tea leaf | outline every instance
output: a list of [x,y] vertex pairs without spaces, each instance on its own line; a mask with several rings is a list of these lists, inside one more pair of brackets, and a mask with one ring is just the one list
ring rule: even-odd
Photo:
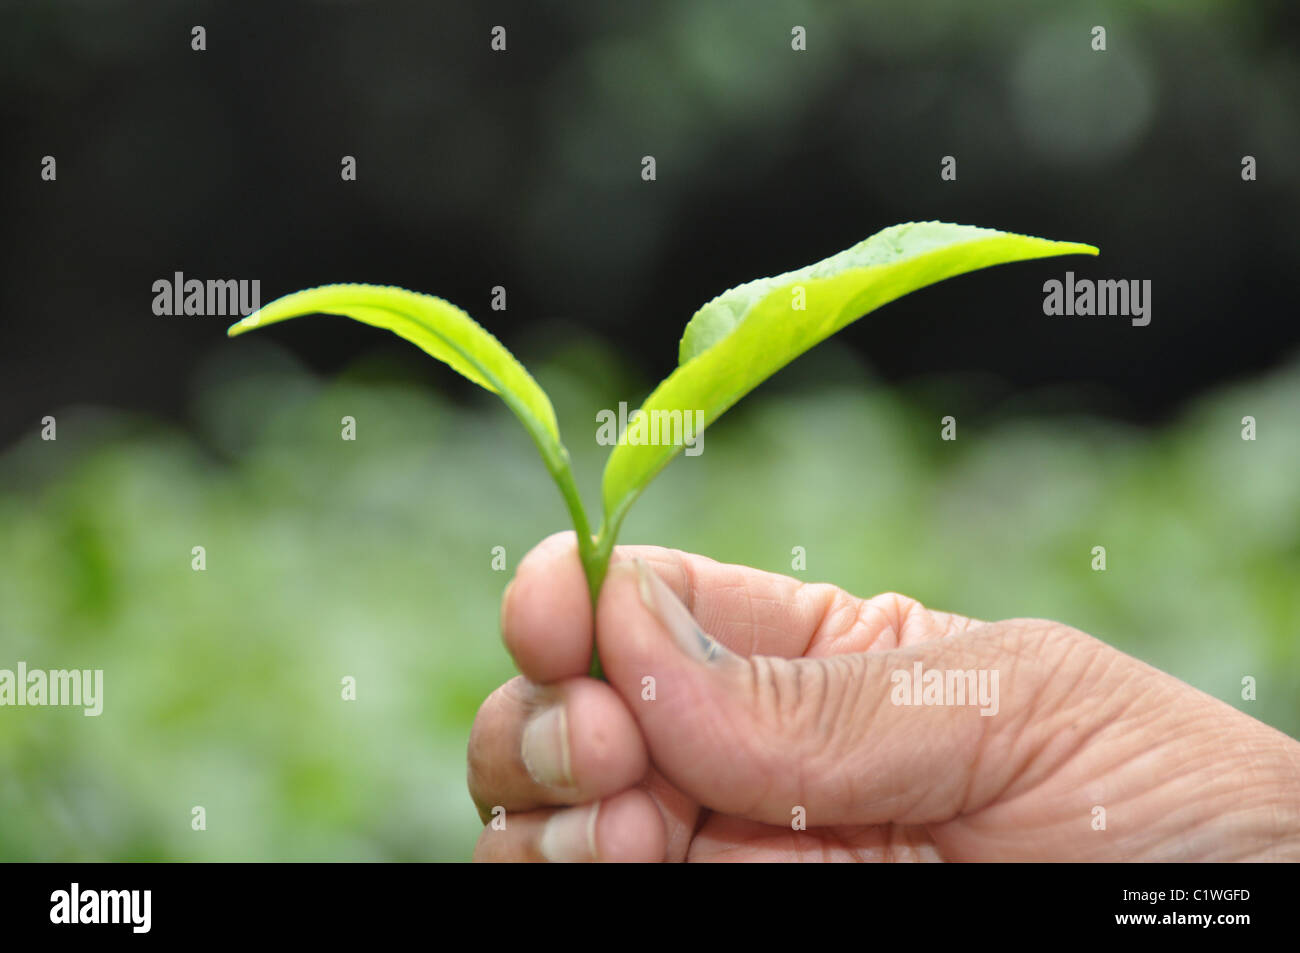
[[[804,352],[862,316],[910,292],[954,276],[1002,263],[1067,254],[1098,254],[1094,246],[1048,240],[976,227],[929,222],[904,224],[888,228],[846,250],[805,268],[743,284],[724,293],[701,308],[688,324],[679,347],[679,367],[644,402],[641,411],[665,421],[691,414],[707,426],[755,387]],[[606,527],[615,533],[629,506],[654,476],[684,447],[676,431],[673,443],[632,444],[624,433],[607,461],[602,484]]]
[[548,397],[511,353],[464,311],[442,299],[393,287],[359,284],[336,284],[305,290],[279,298],[227,329],[232,337],[260,327],[301,316],[320,313],[340,315],[390,331],[416,345],[478,385],[499,395],[527,428],[553,473],[561,462],[567,469],[568,456],[561,443],[555,414]]

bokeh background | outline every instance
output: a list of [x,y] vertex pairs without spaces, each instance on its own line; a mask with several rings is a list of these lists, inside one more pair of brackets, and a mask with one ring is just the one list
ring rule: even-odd
[[[172,276],[260,279],[263,299],[333,280],[392,283],[439,294],[471,311],[521,357],[552,396],[590,509],[606,451],[594,444],[596,410],[637,402],[674,366],[679,331],[699,304],[735,283],[813,262],[895,222],[935,218],[1094,243],[1102,256],[1015,264],[955,280],[892,304],[796,362],[708,431],[705,454],[675,462],[632,510],[622,541],[660,543],[789,573],[793,546],[807,549],[807,577],[865,594],[892,589],[976,617],[1047,616],[1075,625],[1294,735],[1300,733],[1300,335],[1294,299],[1300,193],[1300,8],[1291,2],[1192,0],[804,3],[200,3],[0,2],[0,242],[0,667],[104,668],[106,712],[0,708],[0,858],[14,860],[467,859],[480,827],[464,787],[464,746],[477,704],[513,671],[497,634],[497,600],[519,557],[567,516],[526,435],[501,405],[394,337],[332,317],[310,318],[230,342],[222,318],[153,316],[153,280]],[[1041,284],[1064,273],[1153,281],[1153,320],[1043,317]],[[958,418],[958,441],[939,441],[941,416]],[[40,181],[41,156],[57,157],[58,181]],[[341,156],[357,157],[358,181],[340,181]],[[1259,181],[1241,181],[1241,156],[1257,157]],[[495,24],[507,26],[508,52],[488,49]],[[342,415],[357,418],[357,442],[338,439]],[[791,26],[807,27],[808,51],[790,50]],[[943,155],[957,157],[957,182],[939,180]],[[340,701],[342,676],[358,679],[358,701]],[[1093,25],[1107,27],[1107,52],[1089,49]],[[492,286],[508,289],[507,311],[489,310]],[[207,52],[189,49],[193,25],[207,28]],[[1107,547],[1107,572],[1089,569],[1094,545]],[[657,157],[657,182],[639,178],[645,154]],[[44,415],[57,417],[57,441],[39,439]],[[191,831],[192,806],[206,807],[207,831]],[[1257,418],[1258,440],[1240,439],[1244,415]],[[207,571],[190,570],[194,545],[206,547]],[[491,570],[494,546],[505,546],[509,571]],[[1245,675],[1258,679],[1258,699],[1241,700]]]

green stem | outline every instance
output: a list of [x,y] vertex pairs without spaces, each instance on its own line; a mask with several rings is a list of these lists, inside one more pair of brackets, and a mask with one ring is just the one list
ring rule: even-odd
[[601,530],[595,538],[589,540],[590,544],[582,554],[582,558],[589,585],[593,609],[593,647],[589,674],[593,678],[604,680],[604,675],[594,637],[595,613],[599,595],[607,571],[616,532],[608,532],[608,527],[602,525]]
[[[591,593],[593,609],[593,624],[598,597],[606,576],[613,548],[631,500],[625,500],[613,513],[606,513],[599,531],[586,550],[580,549]],[[605,680],[597,648],[593,641],[593,647],[590,671],[591,678]]]
[[[578,537],[580,554],[591,546],[591,536],[588,522],[566,453],[563,458],[555,460],[547,459],[548,468],[556,482],[565,501]],[[583,560],[585,568],[586,560],[584,555]]]
[[[579,554],[587,580],[593,609],[593,637],[594,633],[594,614],[600,591],[612,552],[614,534],[607,534],[603,525],[598,536],[593,538],[566,453],[563,459],[548,459],[549,468],[564,498],[577,534]],[[600,679],[604,678],[594,640],[593,645],[590,673],[592,677]]]

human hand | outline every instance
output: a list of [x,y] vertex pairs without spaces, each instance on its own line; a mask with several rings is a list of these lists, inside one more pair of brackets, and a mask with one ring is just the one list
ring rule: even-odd
[[[476,717],[468,751],[470,791],[485,822],[497,806],[506,808],[506,828],[484,827],[475,860],[713,861],[718,860],[1300,860],[1300,743],[1209,696],[1068,626],[1033,618],[989,623],[934,611],[895,593],[862,600],[837,589],[656,547],[619,547],[594,614],[572,532],[549,537],[526,556],[502,600],[503,637],[522,674],[489,696]],[[987,697],[973,704],[904,704],[918,662],[922,672],[974,672]],[[607,683],[587,677],[594,628]],[[802,812],[807,829],[792,829]]]

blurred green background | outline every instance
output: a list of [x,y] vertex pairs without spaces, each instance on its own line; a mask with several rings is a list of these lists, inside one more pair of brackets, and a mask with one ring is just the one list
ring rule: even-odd
[[[152,282],[164,277],[260,279],[263,299],[334,281],[389,283],[438,294],[467,309],[515,351],[551,393],[591,513],[606,450],[595,445],[596,411],[638,401],[673,365],[678,337],[694,308],[729,286],[814,262],[896,222],[936,218],[1097,244],[1102,256],[1023,263],[967,276],[899,300],[802,358],[709,429],[702,456],[676,460],[633,509],[622,537],[789,573],[793,546],[807,550],[806,577],[866,594],[892,589],[974,617],[1045,616],[1079,627],[1292,734],[1300,734],[1300,324],[1294,320],[1300,190],[1300,5],[1291,0],[935,0],[591,3],[266,0],[257,4],[0,0],[0,667],[104,668],[105,711],[0,708],[0,860],[462,860],[481,829],[464,784],[465,743],[477,704],[512,671],[497,632],[498,598],[521,556],[568,517],[531,444],[505,408],[395,338],[338,318],[312,318],[229,342],[223,318],[154,316]],[[1151,280],[1153,323],[1043,317],[1041,283],[1070,269],[1081,277]],[[508,25],[508,53],[488,48],[494,24]],[[942,416],[958,418],[958,441],[939,440]],[[358,158],[357,181],[339,180],[342,155]],[[1089,48],[1094,24],[1108,28],[1106,53]],[[44,155],[58,156],[58,181],[40,179]],[[939,179],[942,156],[957,157],[957,181]],[[508,311],[488,308],[496,285],[509,289]],[[657,181],[639,179],[645,154],[657,156]],[[43,416],[57,417],[58,440],[39,439]],[[195,23],[209,31],[205,53],[189,47]],[[807,51],[790,50],[794,24],[807,27]],[[342,416],[357,418],[357,441],[340,440]],[[1258,180],[1241,180],[1242,156],[1258,159]],[[1258,679],[1257,701],[1241,700],[1242,677]],[[207,831],[191,831],[193,806],[207,809]],[[1257,418],[1258,440],[1240,439],[1244,416]],[[357,701],[341,701],[343,677],[357,679]],[[1107,547],[1107,572],[1090,569],[1097,545]],[[492,571],[495,546],[505,547],[508,571]]]
[[[480,828],[464,786],[465,741],[478,703],[513,671],[497,634],[498,601],[509,574],[491,570],[492,547],[504,546],[510,570],[543,535],[566,527],[563,505],[521,427],[493,398],[457,409],[424,383],[367,362],[329,380],[311,374],[275,345],[252,341],[213,360],[199,376],[192,402],[201,440],[145,420],[80,410],[60,417],[57,443],[28,439],[0,459],[0,660],[105,669],[105,712],[93,719],[73,709],[6,709],[0,718],[0,855],[13,859],[466,859]],[[807,580],[831,581],[861,595],[892,589],[976,617],[1047,616],[1079,627],[1294,735],[1300,732],[1300,675],[1294,634],[1300,626],[1300,450],[1300,366],[1206,396],[1169,427],[1147,432],[1085,418],[1031,414],[987,430],[960,421],[956,442],[939,441],[939,420],[873,382],[832,342],[785,373],[835,378],[834,385],[756,396],[709,429],[703,455],[676,460],[633,509],[622,539],[676,547],[786,573],[794,545],[807,549]],[[629,388],[616,374],[591,375],[612,354],[567,345],[538,364],[538,378],[552,395],[590,503],[605,453],[594,445],[594,410]],[[1248,413],[1261,423],[1258,441],[1242,441],[1239,420]],[[207,808],[207,832],[190,831],[191,806]],[[1258,679],[1258,701],[1241,701],[1242,676]],[[1093,545],[1106,546],[1108,571],[1091,571]],[[339,439],[343,415],[357,418],[356,442]],[[340,680],[357,678],[357,701],[341,701]],[[191,570],[192,546],[206,547],[207,571]]]

